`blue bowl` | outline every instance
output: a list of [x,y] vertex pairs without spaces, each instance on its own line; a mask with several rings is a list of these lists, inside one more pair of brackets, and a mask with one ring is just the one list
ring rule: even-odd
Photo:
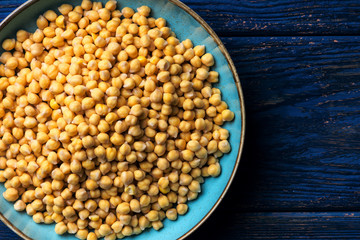
[[[157,231],[150,229],[137,236],[128,237],[127,239],[146,240],[157,240],[182,239],[188,236],[204,222],[216,208],[226,193],[235,175],[240,159],[244,138],[244,103],[240,83],[233,63],[223,44],[211,28],[194,12],[188,7],[179,1],[175,0],[136,0],[130,1],[118,0],[118,7],[130,7],[134,9],[143,5],[151,7],[153,16],[164,18],[180,40],[191,39],[195,45],[206,45],[206,51],[212,53],[216,62],[214,69],[220,73],[220,81],[216,86],[223,92],[222,97],[227,103],[229,107],[235,114],[234,122],[228,122],[223,126],[231,132],[230,141],[233,150],[221,158],[220,162],[222,169],[221,175],[216,178],[207,178],[202,186],[202,192],[196,200],[189,202],[189,210],[187,214],[179,217],[177,221],[164,220],[164,229]],[[81,0],[30,0],[23,4],[5,19],[0,25],[0,42],[7,38],[13,38],[19,28],[32,32],[36,29],[36,20],[39,15],[49,9],[57,10],[57,7],[64,3],[69,3],[73,5],[80,5]],[[58,236],[54,230],[54,225],[37,224],[24,212],[18,212],[14,210],[13,205],[0,196],[0,219],[24,239],[46,240],[75,239],[74,235]],[[5,189],[2,183],[0,188],[1,196]]]

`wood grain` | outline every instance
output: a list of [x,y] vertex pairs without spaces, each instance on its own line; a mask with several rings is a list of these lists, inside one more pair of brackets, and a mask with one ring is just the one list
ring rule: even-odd
[[360,239],[360,232],[359,228],[360,222],[360,212],[302,212],[298,213],[288,212],[277,212],[241,213],[234,210],[233,214],[226,215],[217,210],[216,214],[201,226],[200,229],[188,238],[189,240],[206,239],[212,240],[223,239],[235,240],[236,239],[327,239]]
[[[272,1],[262,0],[184,0],[182,1],[199,14],[215,31],[220,36],[286,36],[309,35],[360,35],[360,17],[358,13],[360,10],[360,2],[356,0],[334,0],[330,1],[326,0],[276,0]],[[0,21],[7,15],[26,0],[0,0]]]
[[276,0],[272,1],[262,0],[217,0],[213,1],[209,0],[184,0],[183,2],[187,4],[209,23],[212,28],[221,36],[248,36],[303,35],[359,35],[360,18],[358,14],[360,7],[360,2],[356,0],[334,0],[330,1],[326,0]]
[[237,178],[231,189],[232,205],[242,211],[284,211],[293,210],[300,211],[355,210],[360,207],[359,195],[360,191],[360,164],[359,160],[360,146],[360,122],[359,117],[360,87],[360,37],[346,37],[277,37],[227,38],[222,39],[229,50],[238,70],[245,96],[247,119],[246,137],[244,153]]

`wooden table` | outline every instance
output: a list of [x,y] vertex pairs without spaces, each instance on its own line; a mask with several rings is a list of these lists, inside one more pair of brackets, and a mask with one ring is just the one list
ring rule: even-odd
[[[209,23],[225,44],[235,62],[241,81],[245,97],[247,120],[245,148],[238,173],[230,190],[221,204],[212,216],[188,239],[360,239],[360,149],[360,0],[237,0],[184,0],[187,4]],[[3,19],[25,0],[0,0],[0,18]],[[20,239],[10,230],[1,223],[0,228],[0,239]]]

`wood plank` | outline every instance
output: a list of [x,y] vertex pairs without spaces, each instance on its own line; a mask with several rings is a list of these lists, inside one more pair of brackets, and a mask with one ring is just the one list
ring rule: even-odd
[[219,210],[187,239],[189,240],[204,239],[214,240],[219,239],[360,239],[360,212],[321,212],[319,213],[309,212],[293,213],[295,212],[245,213],[240,213],[234,212],[230,214],[228,212],[224,213]]
[[222,39],[229,50],[237,67],[244,91],[247,116],[246,138],[244,153],[238,174],[230,191],[227,205],[231,205],[238,211],[300,211],[355,210],[360,207],[360,164],[359,160],[360,146],[360,121],[359,117],[360,89],[360,37],[348,37],[277,37],[227,38]]
[[[316,1],[312,0],[290,0],[286,1],[280,0],[271,1],[235,0],[185,0],[182,1],[195,11],[221,36],[272,36],[305,35],[360,35],[360,18],[358,14],[360,10],[360,2],[356,0],[320,0]],[[26,0],[0,0],[0,21]]]
[[326,0],[289,0],[285,1],[281,0],[269,1],[264,0],[260,1],[246,0],[217,0],[213,1],[209,0],[205,1],[201,0],[184,0],[183,2],[187,4],[194,10],[221,36],[263,36],[314,35],[359,35],[360,19],[358,13],[360,9],[360,2],[356,0],[334,0],[330,1]]

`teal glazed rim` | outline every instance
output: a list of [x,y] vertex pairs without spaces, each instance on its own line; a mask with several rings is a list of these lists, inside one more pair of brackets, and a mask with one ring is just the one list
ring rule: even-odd
[[[228,52],[218,36],[202,18],[186,5],[178,0],[161,0],[158,2],[164,2],[171,3],[177,7],[180,8],[193,18],[206,32],[216,44],[226,61],[227,65],[231,72],[231,76],[236,87],[236,89],[232,89],[232,91],[237,91],[237,104],[239,105],[240,111],[235,114],[235,119],[239,118],[240,124],[237,128],[241,127],[240,132],[238,130],[239,138],[236,143],[238,145],[236,157],[231,173],[228,177],[227,181],[224,187],[222,185],[223,190],[217,200],[201,219],[184,233],[179,236],[176,236],[177,239],[185,239],[205,222],[214,211],[220,203],[229,189],[237,171],[240,161],[240,159],[243,149],[245,134],[245,110],[243,94],[239,78],[234,64]],[[39,2],[45,2],[42,0],[28,0],[16,9],[3,20],[0,24],[0,31],[2,31],[13,19],[33,5]],[[0,220],[17,234],[24,239],[29,240],[33,239],[26,234],[16,226],[13,224],[14,220],[10,221],[8,219],[10,214],[5,214],[0,210]],[[64,0],[50,0],[57,6],[51,5],[47,9],[56,7],[63,3],[70,3],[77,4],[78,1]],[[156,2],[156,0],[152,1],[143,1],[135,0],[127,2],[127,6],[132,5],[142,6],[141,2],[144,2],[151,7],[151,2]],[[74,239],[76,238],[68,235],[62,239]],[[175,239],[174,236],[169,236],[163,239]],[[227,88],[223,88],[221,92],[231,91]],[[4,40],[4,36],[0,34],[0,40]],[[236,150],[233,145],[232,153]],[[136,237],[129,237],[126,239],[133,239]],[[185,216],[192,214],[189,211]],[[44,228],[44,233],[49,230]],[[233,104],[229,104],[230,110]],[[124,1],[120,0],[117,0],[118,3]],[[27,216],[26,214],[20,216],[23,217]],[[213,54],[216,60],[217,56]],[[40,228],[45,225],[39,225]],[[235,144],[230,141],[231,145]],[[161,240],[164,238],[159,238],[157,239]],[[166,223],[163,227],[166,228]],[[54,239],[49,236],[49,239]],[[0,188],[1,192],[4,190]],[[198,199],[194,201],[201,201]],[[171,21],[169,21],[169,22],[171,26]],[[2,203],[0,200],[0,206]]]

